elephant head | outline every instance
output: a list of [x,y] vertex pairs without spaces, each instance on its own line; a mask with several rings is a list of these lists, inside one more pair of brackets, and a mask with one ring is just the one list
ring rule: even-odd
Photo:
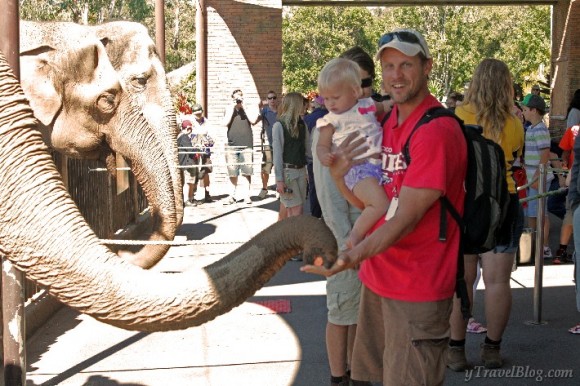
[[[109,58],[120,79],[124,89],[129,95],[133,104],[142,112],[158,137],[160,142],[165,147],[167,159],[176,158],[175,142],[168,142],[166,138],[176,138],[179,131],[176,121],[175,110],[172,102],[164,67],[159,57],[154,43],[144,25],[135,22],[123,21],[115,21],[87,27],[104,45]],[[176,196],[182,197],[182,186],[179,182],[179,172],[175,169],[171,169]]]
[[[114,173],[114,153],[122,155],[129,163],[149,202],[153,228],[151,240],[167,241],[173,239],[183,217],[181,181],[177,168],[176,127],[175,114],[170,104],[163,68],[159,65],[148,65],[142,57],[140,47],[125,47],[125,53],[135,61],[139,74],[132,77],[115,69],[105,48],[109,41],[106,37],[97,38],[92,28],[72,23],[39,23],[22,21],[21,26],[21,74],[23,88],[40,123],[45,141],[57,150],[69,156],[88,159],[100,158],[107,161],[108,169]],[[145,268],[153,267],[165,254],[170,246],[149,244],[135,254],[126,254],[133,263]],[[122,60],[116,56],[115,64]],[[156,63],[151,58],[148,63]]]
[[[8,259],[29,278],[42,285],[60,301],[103,322],[127,329],[147,331],[159,331],[181,329],[202,324],[228,311],[241,303],[263,285],[299,250],[303,250],[306,262],[312,263],[319,255],[329,264],[336,258],[336,242],[332,234],[322,221],[310,216],[295,217],[276,223],[221,260],[202,269],[176,274],[145,270],[121,259],[100,243],[80,214],[67,192],[40,133],[36,128],[37,123],[23,93],[0,52],[0,176],[0,254]],[[119,95],[119,104],[123,104],[127,95]]]

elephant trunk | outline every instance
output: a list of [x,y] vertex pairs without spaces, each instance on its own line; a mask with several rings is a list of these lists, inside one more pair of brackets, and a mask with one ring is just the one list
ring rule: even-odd
[[336,259],[336,242],[332,234],[322,221],[310,216],[294,217],[273,225],[221,260],[203,269],[177,274],[162,273],[144,270],[121,259],[101,244],[81,215],[66,190],[38,130],[33,129],[37,123],[18,84],[12,76],[6,76],[10,71],[0,55],[0,169],[0,227],[0,253],[8,259],[29,278],[46,287],[48,291],[60,301],[103,322],[127,329],[147,331],[162,331],[188,328],[207,322],[239,305],[272,277],[289,258],[299,250],[303,250],[305,261],[312,263],[315,256],[320,256],[329,264]]
[[[152,223],[152,232],[148,241],[159,241],[164,242],[173,240],[177,229],[181,224],[183,216],[182,193],[176,186],[181,186],[179,174],[177,168],[177,155],[175,149],[175,138],[168,136],[164,138],[159,138],[159,134],[138,109],[123,106],[119,106],[119,111],[128,111],[127,115],[118,117],[124,124],[120,128],[113,133],[113,137],[107,139],[112,149],[130,160],[132,170],[137,180],[142,187],[150,205],[149,209]],[[120,253],[124,258],[128,258],[133,264],[143,268],[151,268],[160,261],[169,249],[169,245],[157,244],[147,244],[135,254],[127,252]],[[126,96],[119,103],[132,105],[130,98]]]

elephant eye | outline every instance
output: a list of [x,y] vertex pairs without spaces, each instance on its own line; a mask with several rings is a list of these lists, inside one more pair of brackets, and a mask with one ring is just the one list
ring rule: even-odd
[[132,78],[130,82],[132,87],[133,87],[140,90],[144,89],[146,87],[148,79],[145,75],[140,75],[142,76],[137,76]]
[[101,112],[106,113],[110,113],[114,111],[116,107],[117,103],[116,102],[117,99],[115,94],[111,93],[105,93],[101,95],[100,95],[97,101],[97,107]]

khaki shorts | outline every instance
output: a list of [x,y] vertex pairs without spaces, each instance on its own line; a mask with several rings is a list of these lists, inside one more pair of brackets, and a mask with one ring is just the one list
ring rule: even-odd
[[[251,148],[236,149],[235,147],[232,148],[226,147],[225,159],[227,164],[228,164],[227,168],[229,177],[236,177],[240,175],[240,173],[245,176],[251,176],[253,173],[253,149]],[[229,165],[234,164],[236,165]]]
[[361,287],[362,285],[358,276],[358,271],[349,269],[327,278],[327,282],[326,286],[327,296],[328,322],[341,326],[347,326],[357,324],[359,310]]
[[273,158],[272,147],[268,145],[263,145],[262,148],[263,153],[262,156],[262,169],[261,169],[264,174],[271,174],[271,172],[273,165]]
[[306,199],[307,192],[306,173],[306,168],[302,167],[301,169],[285,168],[283,174],[285,178],[286,187],[292,189],[292,193],[284,193],[280,194],[280,201],[286,208],[290,208],[303,205]]
[[187,169],[180,169],[182,176],[182,180],[187,184],[197,184],[199,179],[198,169],[196,166],[195,168]]
[[352,358],[351,378],[361,381],[370,381],[381,382],[385,385],[443,385],[445,373],[445,353],[447,348],[450,329],[449,322],[452,306],[452,299],[430,302],[406,302],[380,297],[363,285],[362,289],[360,311]]

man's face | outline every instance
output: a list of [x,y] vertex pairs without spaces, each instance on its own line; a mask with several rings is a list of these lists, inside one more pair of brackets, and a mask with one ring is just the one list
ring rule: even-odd
[[267,96],[268,105],[271,107],[275,107],[277,102],[277,95],[272,93],[269,93]]
[[541,94],[540,93],[540,88],[535,86],[533,87],[532,88],[531,93],[537,95]]
[[420,97],[421,92],[427,89],[428,76],[432,67],[432,60],[430,59],[424,62],[417,56],[408,56],[393,48],[387,48],[382,51],[381,56],[382,79],[385,90],[391,97],[394,103],[401,105],[409,102],[413,102]]

